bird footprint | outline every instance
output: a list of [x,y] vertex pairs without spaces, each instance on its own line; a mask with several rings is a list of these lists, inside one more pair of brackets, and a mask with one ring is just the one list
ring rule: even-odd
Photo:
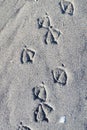
[[29,127],[25,126],[24,126],[22,122],[20,122],[20,125],[19,125],[17,130],[31,130]]
[[67,76],[66,72],[62,69],[61,68],[57,68],[52,71],[54,82],[55,83],[59,83],[61,85],[66,85],[67,80]]
[[62,12],[64,15],[66,13],[72,16],[74,12],[74,7],[72,3],[68,1],[62,0],[61,1],[59,4]]
[[48,122],[49,120],[47,116],[47,115],[53,111],[53,108],[46,103],[45,104],[47,97],[47,93],[45,87],[46,87],[42,81],[42,85],[41,83],[38,87],[33,88],[34,99],[39,99],[41,103],[39,104],[34,113],[36,123],[37,122],[45,121]]
[[27,63],[33,63],[33,62],[35,55],[35,51],[30,49],[25,46],[21,54],[21,62],[22,64]]
[[44,121],[48,122],[48,119],[45,112],[44,112],[43,108],[41,104],[40,103],[34,113],[35,119],[36,122],[40,122]]
[[38,86],[33,88],[34,99],[38,99],[42,102],[45,102],[47,97],[47,95],[44,83],[43,83]]
[[60,30],[54,28],[51,24],[50,19],[47,13],[45,13],[47,14],[43,17],[38,18],[37,22],[38,20],[38,28],[40,29],[41,28],[46,29],[46,34],[44,36],[44,42],[47,44],[52,43],[53,44],[57,44],[58,43],[58,39],[61,34]]

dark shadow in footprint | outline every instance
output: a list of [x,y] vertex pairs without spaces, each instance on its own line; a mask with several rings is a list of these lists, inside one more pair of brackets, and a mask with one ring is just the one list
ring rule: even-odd
[[58,38],[60,37],[61,33],[61,32],[53,28],[51,28],[51,40],[52,38],[51,43],[53,44],[57,44],[58,42]]
[[60,1],[62,2],[59,2],[60,7],[62,14],[65,14],[66,13],[72,16],[74,12],[74,7],[72,3],[68,1],[62,0]]
[[25,47],[22,52],[21,55],[20,60],[22,64],[27,63],[33,63],[34,58],[35,54],[35,51],[34,51],[30,49],[28,49],[25,45]]
[[56,70],[52,70],[52,72],[54,83],[59,83],[61,85],[66,85],[67,81],[67,76],[66,72],[62,69],[58,68],[54,69]]
[[87,96],[86,95],[85,100],[87,100]]
[[31,64],[32,62],[32,61],[29,56],[27,52],[25,52],[24,48],[21,54],[21,59],[20,57],[21,61],[22,64],[30,62]]
[[41,104],[40,103],[34,113],[35,120],[36,122],[40,122],[44,121],[49,122],[48,118],[47,118],[45,113]]
[[[52,41],[56,41],[55,40],[51,32],[48,30],[45,35],[44,38],[44,39],[45,44],[49,44],[54,42]],[[56,43],[57,45],[57,42]]]
[[43,27],[43,19],[42,18],[38,18],[37,20],[38,26],[39,29]]
[[41,28],[48,29],[50,26],[50,19],[47,13],[46,13],[44,17],[41,17],[37,19],[38,25],[39,30]]
[[41,17],[37,19],[38,25],[39,30],[41,28],[42,28],[46,30],[46,34],[44,36],[44,40],[45,44],[51,44],[49,43],[53,44],[57,44],[58,43],[58,39],[61,34],[61,32],[57,29],[56,29],[51,25],[51,21],[49,15],[46,13],[45,17],[41,18],[43,17]]
[[31,130],[29,127],[25,126],[24,126],[22,122],[20,122],[20,125],[19,125],[17,130]]
[[37,87],[35,87],[32,89],[34,97],[34,100],[38,99],[42,102],[45,102],[47,97],[46,89],[45,88],[43,83]]
[[84,130],[87,130],[87,123],[85,123],[84,126]]
[[58,44],[58,39],[61,34],[61,32],[56,30],[57,29],[50,28],[50,30],[48,30],[44,36],[44,40],[45,44],[51,44],[49,43],[54,44]]

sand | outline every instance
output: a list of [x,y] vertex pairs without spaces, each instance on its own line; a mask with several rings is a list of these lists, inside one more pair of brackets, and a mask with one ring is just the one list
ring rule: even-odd
[[0,0],[0,130],[87,130],[87,1],[85,0],[35,0]]

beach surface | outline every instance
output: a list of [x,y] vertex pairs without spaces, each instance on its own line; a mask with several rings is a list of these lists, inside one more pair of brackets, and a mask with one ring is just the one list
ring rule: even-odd
[[87,0],[24,0],[0,0],[0,130],[87,130]]

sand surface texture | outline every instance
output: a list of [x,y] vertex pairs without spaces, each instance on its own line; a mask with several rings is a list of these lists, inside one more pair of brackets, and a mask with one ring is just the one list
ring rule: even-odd
[[87,130],[87,0],[0,0],[0,130]]

